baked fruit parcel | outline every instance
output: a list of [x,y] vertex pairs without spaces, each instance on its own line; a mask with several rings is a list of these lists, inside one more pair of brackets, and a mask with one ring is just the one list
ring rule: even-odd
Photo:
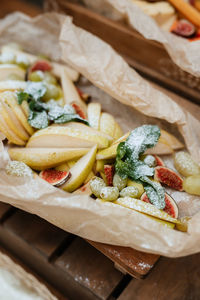
[[[178,208],[174,199],[166,191],[165,186],[178,191],[185,191],[191,194],[200,195],[200,169],[198,165],[186,151],[180,151],[184,146],[176,137],[155,125],[142,125],[124,134],[120,125],[110,113],[102,111],[101,105],[97,102],[89,102],[89,97],[76,88],[72,80],[78,80],[78,73],[64,66],[50,61],[46,58],[34,56],[24,52],[20,48],[4,46],[0,56],[1,79],[0,84],[0,131],[8,140],[8,152],[11,159],[6,168],[6,172],[11,176],[38,176],[52,185],[72,194],[92,196],[93,201],[110,202],[114,205],[120,205],[144,214],[165,226],[185,231],[187,230],[186,219],[182,220],[178,219]],[[174,155],[174,170],[170,169],[164,162],[162,155]]]

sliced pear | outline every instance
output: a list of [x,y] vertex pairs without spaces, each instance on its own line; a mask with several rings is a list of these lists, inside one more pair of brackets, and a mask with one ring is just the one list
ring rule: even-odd
[[88,117],[88,121],[91,127],[97,130],[99,130],[100,124],[101,109],[101,105],[98,103],[89,103],[88,106],[87,111]]
[[86,154],[89,150],[88,148],[50,148],[52,149],[44,148],[10,148],[8,151],[10,156],[12,160],[22,161],[23,162],[32,168],[36,170],[41,170],[58,166],[60,164],[67,161],[68,160],[78,158]]
[[26,117],[27,119],[29,115],[29,107],[27,101],[23,101],[21,105],[21,107]]
[[71,178],[62,186],[60,187],[64,190],[70,192],[72,192],[82,185],[86,178],[87,178],[93,167],[95,160],[97,148],[97,146],[94,146],[88,153],[79,160],[78,161],[70,170],[71,174]]
[[147,154],[164,155],[172,154],[173,153],[173,149],[164,138],[161,137],[163,136],[161,136],[158,142],[155,147],[149,149],[144,153]]
[[172,217],[164,211],[160,210],[153,205],[137,199],[128,197],[123,197],[125,198],[118,198],[114,203],[118,204],[123,206],[137,211],[143,213],[157,218],[162,220],[170,222],[176,224],[181,222],[179,220]]
[[19,145],[23,145],[26,143],[16,135],[9,127],[5,121],[0,111],[0,131],[5,135],[9,142],[12,142],[14,144]]
[[7,80],[8,76],[12,74],[19,76],[19,79],[25,80],[25,70],[19,67],[15,64],[1,64],[0,67],[0,81],[5,80]]
[[104,136],[99,136],[90,132],[89,130],[87,131],[83,131],[76,129],[68,127],[60,126],[50,126],[46,128],[35,132],[29,140],[27,147],[54,147],[55,145],[59,148],[62,147],[66,148],[67,147],[91,147],[97,144],[100,149],[108,147],[109,143],[109,139],[102,137]]
[[101,150],[100,149],[97,153],[96,159],[99,160],[111,159],[116,157],[116,153],[118,145],[119,144],[114,144],[109,147],[105,149]]
[[57,170],[60,171],[65,171],[65,172],[69,171],[69,167],[67,163],[64,163],[54,168]]
[[87,183],[86,184],[82,186],[78,189],[73,192],[73,194],[82,195],[88,195],[88,196],[92,195],[92,192],[90,187],[90,183],[89,182]]
[[26,88],[27,84],[27,82],[19,80],[6,80],[4,81],[0,81],[0,92],[8,91],[23,90]]
[[184,148],[184,145],[174,136],[166,131],[162,129],[161,132],[161,138],[162,138],[173,148],[171,149],[178,150]]
[[21,139],[25,141],[27,141],[29,137],[28,133],[25,130],[21,124],[18,120],[17,118],[8,105],[0,101],[1,105],[0,107],[1,113],[5,121],[12,131]]
[[95,175],[93,171],[91,171],[88,175],[84,182],[84,184],[88,183]]
[[[77,129],[81,131],[88,132],[88,131],[92,134],[96,135],[101,136],[109,140],[109,141],[113,141],[113,137],[110,136],[104,133],[94,129],[95,128],[92,128],[82,123],[76,122],[70,122],[62,124],[63,127],[65,127]],[[52,126],[61,126],[56,124],[55,124]]]
[[70,160],[68,161],[68,165],[70,169],[76,164],[78,160],[77,160],[73,159],[75,160]]
[[116,144],[120,144],[118,143],[125,141],[127,139],[131,132],[130,131],[128,132],[122,136],[117,140],[113,141],[112,145]]
[[[73,69],[67,66],[64,66],[58,63],[52,62],[51,61],[52,68],[52,72],[55,76],[60,77],[63,68],[65,69],[69,77],[72,81],[77,81],[79,76],[79,73]],[[30,64],[34,63],[35,61],[39,60],[39,57],[29,53],[22,51],[18,49],[15,49],[7,45],[8,46],[3,46],[1,50],[2,50],[2,53],[7,53],[9,52],[14,54],[14,55],[23,57],[23,55],[25,59],[29,61]]]
[[119,124],[115,121],[115,125],[114,136],[113,135],[114,140],[117,140],[123,136],[123,132]]
[[0,94],[0,100],[4,102],[8,105],[9,105],[12,110],[18,119],[19,121],[29,134],[32,135],[34,132],[33,128],[30,126],[25,115],[24,114],[20,106],[17,102],[16,96],[15,93],[8,91],[7,91]]
[[105,133],[113,137],[114,137],[115,124],[115,120],[113,116],[111,114],[107,113],[103,113],[101,114],[100,123],[100,131]]
[[61,73],[61,84],[63,91],[64,104],[71,104],[74,102],[76,102],[83,110],[86,115],[87,107],[87,105],[83,102],[76,88],[71,80],[68,75],[65,69],[63,69]]

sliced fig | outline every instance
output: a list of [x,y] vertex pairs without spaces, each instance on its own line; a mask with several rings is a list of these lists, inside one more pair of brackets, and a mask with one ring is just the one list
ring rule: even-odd
[[154,156],[156,160],[156,166],[165,166],[163,161],[159,156],[155,155]]
[[114,185],[113,184],[114,168],[114,166],[112,165],[104,165],[104,171],[106,178],[107,184],[110,186]]
[[[178,208],[176,203],[171,196],[166,193],[165,194],[165,201],[166,205],[164,209],[162,210],[164,211],[174,218],[178,218]],[[141,199],[141,200],[145,202],[150,203],[150,201],[146,193],[146,192],[142,194]]]
[[179,191],[182,191],[183,189],[183,180],[177,173],[170,169],[166,167],[160,166],[159,166],[155,168],[154,180],[158,181],[164,184],[165,184],[171,188],[175,189]]
[[39,176],[46,181],[54,186],[58,187],[60,186],[69,180],[71,176],[71,173],[69,172],[64,171],[60,171],[53,169],[47,169],[40,172]]
[[52,68],[51,64],[48,61],[44,60],[39,60],[35,62],[30,68],[29,72],[31,72],[39,70],[44,72],[46,71],[50,71]]
[[74,108],[76,112],[82,119],[86,119],[86,117],[85,113],[81,107],[80,108],[80,104],[79,106],[76,102],[74,102],[71,104],[73,108]]
[[182,19],[178,21],[175,27],[176,28],[173,28],[172,32],[177,35],[188,38],[194,36],[196,32],[196,29],[194,25],[187,20],[183,19]]

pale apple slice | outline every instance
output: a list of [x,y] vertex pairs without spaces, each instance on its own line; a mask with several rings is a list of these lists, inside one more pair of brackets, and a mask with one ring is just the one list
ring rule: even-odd
[[143,213],[157,218],[162,220],[170,222],[175,224],[180,222],[179,220],[172,217],[170,215],[163,211],[158,209],[158,208],[151,204],[134,198],[129,197],[126,197],[122,198],[118,198],[114,203],[118,204],[137,211]]
[[101,109],[101,105],[98,103],[89,103],[88,106],[87,111],[88,117],[88,121],[91,127],[97,130],[99,130],[100,124]]
[[24,90],[26,88],[27,84],[27,82],[26,81],[16,80],[3,80],[5,81],[0,81],[0,92],[9,91]]
[[[65,69],[69,77],[72,81],[77,81],[79,77],[79,73],[75,70],[67,66],[64,66],[58,63],[52,62],[51,61],[52,68],[52,72],[56,77],[60,77],[63,68]],[[3,46],[1,49],[2,53],[12,53],[17,56],[20,56],[22,59],[24,56],[25,60],[29,61],[30,64],[32,64],[36,61],[41,59],[39,57],[29,53],[22,51],[18,49],[15,49],[7,45],[8,46]]]
[[100,131],[105,133],[113,137],[114,136],[115,124],[115,120],[113,116],[111,114],[107,113],[102,113],[100,119]]
[[[92,134],[104,137],[105,138],[112,142],[113,141],[113,137],[112,137],[107,134],[100,131],[96,130],[93,128],[82,123],[76,122],[70,122],[62,124],[62,126],[66,127],[71,128],[77,129],[81,131],[88,132],[88,131]],[[52,125],[55,126],[59,126],[61,125],[54,124]]]
[[87,148],[34,148],[10,148],[8,151],[11,158],[13,160],[21,161],[25,163],[32,168],[36,170],[41,170],[55,167],[67,161],[67,160],[79,158],[87,153],[90,150]]
[[9,142],[10,142],[17,145],[23,145],[26,143],[16,135],[9,127],[5,121],[1,113],[1,110],[0,112],[0,131],[5,135]]
[[73,128],[66,127],[62,126],[49,126],[48,128],[42,129],[34,133],[30,139],[27,145],[27,147],[53,147],[56,145],[58,148],[63,147],[91,147],[97,144],[99,149],[109,147],[109,141],[108,139],[98,135],[94,134],[92,134],[89,130],[87,131],[83,131]]
[[25,80],[25,70],[21,68],[15,64],[1,64],[0,67],[0,81],[5,80],[7,80],[10,74],[14,75],[12,74],[19,76],[19,79]]
[[174,136],[166,131],[162,129],[161,130],[161,138],[162,138],[173,148],[171,149],[178,150],[184,148],[184,145]]
[[7,91],[0,94],[0,100],[4,102],[8,105],[9,105],[13,112],[16,116],[19,121],[29,134],[32,135],[34,132],[33,128],[30,126],[25,115],[24,114],[20,106],[17,102],[16,96],[15,93],[8,91]]
[[82,100],[76,88],[71,80],[68,75],[65,69],[63,69],[61,73],[61,84],[63,91],[64,104],[71,104],[74,102],[79,105],[85,114],[86,115],[87,110],[87,106]]
[[123,136],[123,132],[119,124],[115,121],[115,126],[114,135],[113,136],[114,140],[117,140]]
[[67,182],[62,186],[60,187],[64,190],[70,192],[72,192],[81,186],[85,180],[87,178],[93,167],[95,160],[97,148],[97,146],[95,146],[84,156],[70,169],[71,177],[68,182]]
[[8,105],[1,101],[0,102],[0,108],[2,116],[7,124],[14,133],[21,139],[25,141],[26,141],[29,139],[29,135],[28,134],[25,130],[21,124],[18,120],[17,118]]

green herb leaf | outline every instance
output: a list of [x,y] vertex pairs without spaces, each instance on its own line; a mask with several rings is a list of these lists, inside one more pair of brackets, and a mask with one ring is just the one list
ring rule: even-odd
[[37,112],[35,111],[30,111],[28,119],[29,124],[34,128],[38,129],[42,129],[47,127],[48,125],[48,117],[46,111]]
[[19,92],[17,92],[17,96],[18,104],[20,104],[21,105],[23,101],[27,101],[29,98],[29,94],[25,92],[21,91]]
[[70,122],[72,121],[81,122],[87,125],[89,125],[88,121],[82,118],[77,114],[64,114],[62,115],[56,119],[54,119],[54,123],[58,123],[58,124]]
[[34,82],[28,81],[27,84],[27,88],[26,86],[25,92],[30,95],[33,99],[37,101],[38,100],[43,96],[44,96],[45,92],[46,92],[46,88],[44,84],[41,82]]
[[139,127],[132,131],[126,141],[119,144],[117,148],[117,154],[116,158],[115,169],[119,176],[123,178],[129,178],[133,180],[139,180],[145,184],[146,191],[151,203],[158,207],[159,209],[163,209],[165,206],[165,192],[163,188],[159,183],[155,183],[147,177],[154,176],[154,168],[147,165],[144,161],[140,160],[140,156],[149,148],[154,147],[157,143],[160,136],[160,131],[159,127],[152,125],[144,125]]

